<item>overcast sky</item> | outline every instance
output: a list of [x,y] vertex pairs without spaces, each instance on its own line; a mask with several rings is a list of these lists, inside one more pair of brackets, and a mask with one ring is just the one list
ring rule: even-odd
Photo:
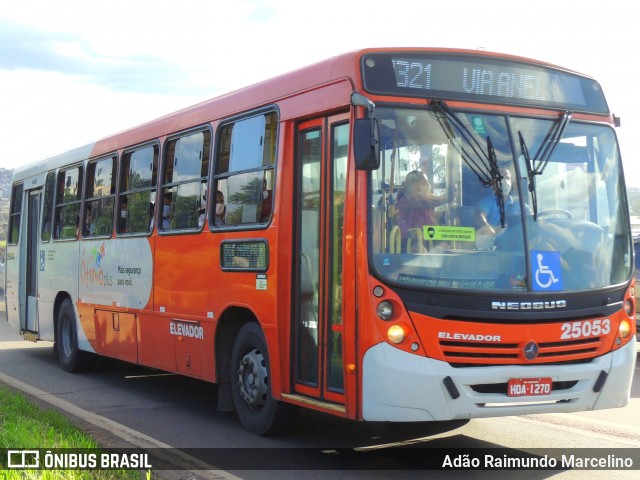
[[459,0],[455,2],[436,2],[432,0],[326,0],[302,3],[297,0],[235,0],[228,2],[213,0],[25,0],[4,3],[0,13],[0,137],[4,146],[0,167],[12,168],[73,148],[192,104],[323,59],[358,48],[385,46],[421,46],[478,48],[540,59],[591,75],[601,82],[612,111],[623,119],[618,132],[628,184],[640,186],[640,170],[631,143],[640,130],[640,102],[636,85],[640,8],[638,2],[615,0],[533,0],[522,2],[511,0]]

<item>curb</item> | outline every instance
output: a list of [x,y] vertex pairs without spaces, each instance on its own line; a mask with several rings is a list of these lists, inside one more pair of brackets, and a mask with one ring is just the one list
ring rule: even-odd
[[174,466],[179,459],[181,466],[188,465],[195,469],[165,470],[153,470],[153,478],[165,480],[240,480],[238,477],[219,469],[154,438],[119,423],[80,408],[53,395],[0,372],[0,383],[27,396],[31,400],[39,406],[53,408],[65,416],[77,427],[89,434],[103,448],[131,448],[172,450],[163,459]]

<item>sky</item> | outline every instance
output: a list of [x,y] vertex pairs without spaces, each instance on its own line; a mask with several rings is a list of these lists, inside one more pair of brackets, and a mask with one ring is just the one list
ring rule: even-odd
[[0,167],[12,168],[68,150],[202,101],[347,51],[370,47],[400,47],[413,46],[481,49],[539,59],[592,76],[601,83],[612,112],[622,119],[617,131],[628,185],[640,187],[640,162],[635,161],[631,142],[640,130],[640,101],[636,84],[640,3],[626,0],[538,0],[519,3],[513,0],[458,0],[454,2],[436,2],[432,0],[323,0],[315,3],[296,0],[99,0],[25,0],[5,3],[0,11],[0,136],[3,148]]

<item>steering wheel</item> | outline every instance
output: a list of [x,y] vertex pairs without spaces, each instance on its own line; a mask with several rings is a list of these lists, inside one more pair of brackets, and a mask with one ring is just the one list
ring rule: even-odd
[[543,212],[538,212],[537,216],[540,217],[548,215],[563,215],[567,217],[568,218],[572,218],[572,213],[566,210],[562,209],[550,209],[552,210],[541,211]]

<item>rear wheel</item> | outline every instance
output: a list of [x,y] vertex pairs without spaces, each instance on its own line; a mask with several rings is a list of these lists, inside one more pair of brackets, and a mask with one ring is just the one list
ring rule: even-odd
[[65,299],[62,304],[58,313],[56,347],[59,361],[62,367],[65,371],[75,373],[89,370],[93,367],[95,360],[95,355],[89,352],[83,351],[78,348],[78,341],[75,311],[72,303],[70,299]]
[[248,323],[241,328],[234,343],[232,354],[231,372],[233,401],[240,420],[246,430],[259,435],[271,435],[282,431],[286,423],[298,411],[295,407],[273,399],[271,393],[270,370],[269,357],[263,333],[260,327],[255,323]]

